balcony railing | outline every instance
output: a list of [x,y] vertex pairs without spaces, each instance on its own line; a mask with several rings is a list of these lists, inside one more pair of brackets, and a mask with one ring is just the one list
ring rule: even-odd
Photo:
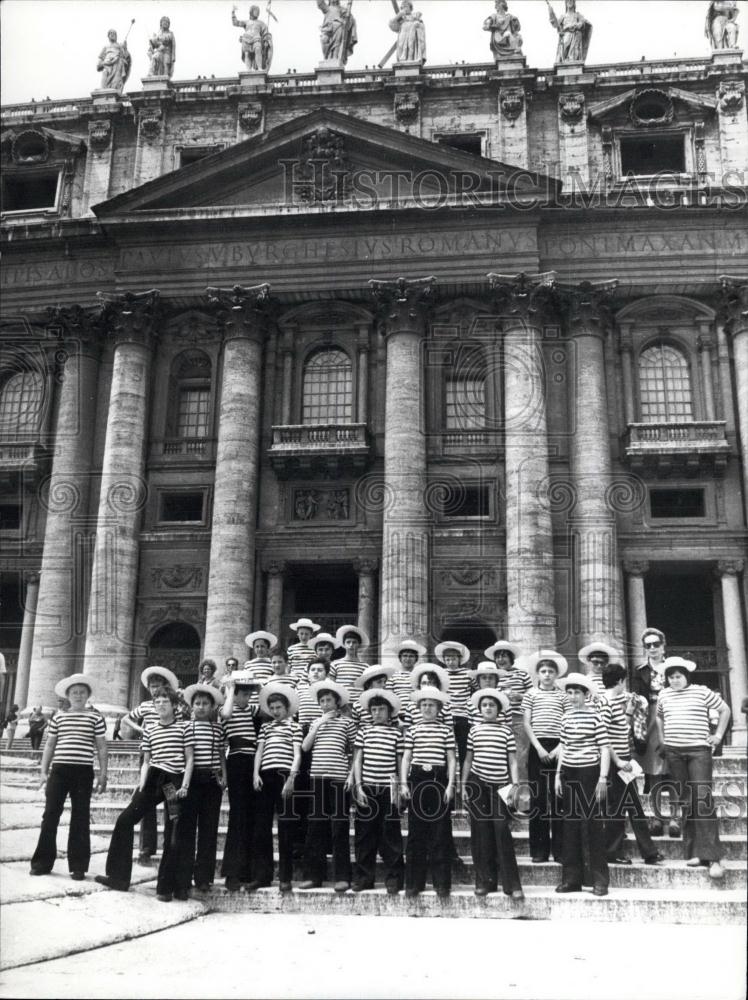
[[716,473],[723,471],[729,458],[730,450],[726,437],[726,425],[724,421],[680,421],[663,423],[638,423],[629,425],[626,436],[625,455],[629,463],[639,471],[652,471],[658,474],[666,474],[677,469],[688,475],[696,475],[701,471],[712,471]]
[[496,430],[474,429],[444,431],[438,436],[441,444],[441,452],[446,455],[483,455],[496,453],[501,447],[501,436]]
[[47,451],[36,441],[0,441],[0,472],[9,472],[22,471],[34,473],[40,473],[47,463],[49,457]]
[[268,455],[277,473],[285,477],[301,474],[314,474],[332,471],[340,471],[344,468],[362,469],[369,460],[370,446],[365,424],[309,424],[273,426],[272,431],[272,441]]
[[188,438],[170,438],[156,442],[154,447],[155,457],[169,461],[201,460],[213,461],[215,457],[215,439],[203,437],[197,438]]

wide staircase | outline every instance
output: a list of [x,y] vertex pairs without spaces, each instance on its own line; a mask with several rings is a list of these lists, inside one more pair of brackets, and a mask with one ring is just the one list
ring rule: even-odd
[[[277,885],[251,893],[228,893],[219,874],[228,816],[228,801],[224,795],[219,834],[219,856],[215,884],[209,893],[192,893],[204,912],[329,913],[531,919],[654,922],[700,924],[743,923],[746,919],[747,856],[746,849],[746,753],[728,747],[714,762],[714,790],[719,812],[725,874],[720,882],[711,881],[705,868],[686,868],[681,841],[665,836],[654,839],[665,860],[660,866],[644,866],[630,832],[625,846],[632,865],[611,865],[610,894],[606,897],[594,897],[589,889],[580,893],[559,896],[553,891],[560,879],[559,865],[530,863],[527,820],[517,816],[513,832],[526,900],[517,903],[499,892],[480,899],[473,895],[474,879],[467,818],[457,813],[453,821],[455,845],[464,863],[454,875],[451,899],[443,902],[430,890],[413,900],[387,895],[383,887],[360,893],[334,894],[332,886],[280,895]],[[2,787],[0,862],[15,869],[14,879],[40,883],[26,874],[43,806],[43,795],[38,789],[39,752],[31,751],[26,740],[16,740],[11,751],[0,749],[0,780]],[[103,870],[104,856],[116,817],[126,804],[139,777],[137,745],[133,742],[110,744],[109,781],[105,795],[92,798],[92,874]],[[152,890],[156,868],[135,865],[133,881]],[[65,895],[100,890],[91,880],[78,884],[65,879]],[[174,915],[188,903],[159,908]],[[62,828],[58,840],[64,857],[65,832]],[[70,823],[67,806],[60,826]],[[403,819],[403,832],[407,839],[407,820]],[[64,861],[56,866],[64,873]],[[299,867],[295,879],[303,878]]]

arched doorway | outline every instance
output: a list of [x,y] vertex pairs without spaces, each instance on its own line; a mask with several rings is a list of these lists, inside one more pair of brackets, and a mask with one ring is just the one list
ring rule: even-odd
[[155,631],[149,643],[148,652],[148,663],[166,667],[175,673],[182,688],[196,681],[200,654],[200,637],[193,626],[180,622],[173,622],[161,626]]
[[464,644],[471,652],[471,657],[474,662],[478,662],[484,658],[483,651],[496,641],[496,635],[493,629],[478,621],[466,621],[448,625],[441,632],[440,642],[452,640]]

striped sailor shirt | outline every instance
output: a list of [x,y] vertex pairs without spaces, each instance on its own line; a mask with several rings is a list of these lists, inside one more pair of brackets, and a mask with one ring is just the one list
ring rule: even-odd
[[[408,725],[417,725],[423,721],[420,705],[415,703],[410,699],[403,703],[404,707],[405,720]],[[444,705],[440,705],[437,720],[443,723],[453,730],[454,722],[451,706],[451,702],[447,701]],[[411,690],[410,694],[411,696],[415,693]]]
[[260,770],[277,769],[289,772],[292,766],[295,748],[301,749],[302,738],[301,729],[298,723],[290,719],[279,721],[266,722],[262,725],[259,734],[259,742],[262,746],[262,756]]
[[193,740],[189,724],[177,720],[165,725],[158,721],[144,732],[141,746],[143,753],[150,754],[149,765],[172,774],[179,774],[184,771],[186,762],[185,749],[193,746]]
[[531,710],[530,726],[537,739],[556,739],[560,737],[562,723],[567,704],[565,693],[555,687],[548,691],[534,687],[524,695],[522,702],[522,711]]
[[362,783],[367,784],[386,784],[398,777],[398,758],[403,754],[404,744],[402,734],[396,726],[370,724],[357,733],[354,744],[355,750],[362,750]]
[[152,699],[147,699],[141,703],[126,716],[126,721],[131,721],[138,726],[144,731],[150,725],[158,721],[159,716],[156,710]]
[[299,688],[298,716],[298,721],[305,734],[313,721],[322,716],[322,711],[319,706],[317,697],[311,690],[311,686],[307,684],[304,688]]
[[278,675],[275,674],[269,679],[274,683],[284,684],[289,687],[295,690],[298,685],[298,678],[290,674]]
[[338,715],[325,721],[316,732],[311,752],[310,774],[315,777],[325,777],[346,780],[349,770],[349,760],[356,734],[355,724],[351,718]]
[[453,728],[438,720],[432,722],[421,721],[410,728],[405,735],[405,750],[412,751],[411,766],[422,767],[447,767],[447,751],[456,749]]
[[516,753],[516,745],[513,732],[498,722],[479,722],[471,728],[468,734],[467,751],[473,755],[471,771],[484,781],[503,786],[510,782],[509,753]]
[[709,726],[709,710],[720,711],[726,704],[718,693],[702,685],[689,684],[684,690],[676,691],[669,687],[663,689],[658,696],[657,707],[657,717],[663,721],[665,745],[673,747],[687,747],[708,746]]
[[[475,707],[471,704],[468,705],[468,717],[469,725],[472,726],[483,721],[479,708]],[[511,712],[507,713],[500,711],[498,717],[499,724],[503,725],[512,731],[512,717]]]
[[611,748],[620,759],[627,760],[631,759],[630,730],[629,720],[625,713],[626,696],[622,694],[606,698],[602,708],[602,719],[607,731]]
[[207,720],[192,720],[189,725],[192,737],[194,752],[194,769],[220,770],[221,762],[225,755],[225,748],[223,728],[219,722]]
[[468,714],[468,704],[471,693],[471,679],[466,669],[462,668],[454,670],[448,670],[448,674],[450,683],[449,694],[452,713],[453,717],[467,718]]
[[49,724],[48,737],[56,737],[56,742],[52,764],[71,764],[92,767],[94,762],[94,754],[97,738],[106,737],[106,723],[102,715],[89,709],[78,711],[68,710],[55,714]]
[[505,693],[510,699],[513,716],[518,717],[523,716],[522,701],[524,694],[533,687],[532,681],[528,672],[521,668],[512,668],[504,671],[499,682],[499,689]]
[[247,662],[246,667],[251,673],[254,679],[259,681],[263,685],[274,677],[274,671],[269,659],[255,658]]
[[307,669],[309,663],[316,659],[316,653],[307,643],[297,642],[290,645],[287,650],[287,654],[291,675],[298,677],[306,677]]
[[577,709],[570,708],[565,715],[561,727],[560,741],[563,748],[563,768],[592,767],[599,763],[601,758],[601,748],[608,746],[608,736],[599,713],[589,708]]
[[412,690],[412,673],[404,670],[396,670],[388,680],[386,688],[396,694],[400,700],[402,705],[406,705],[409,701]]
[[[354,686],[355,682],[367,668],[369,664],[343,659],[334,662],[335,673],[334,680],[348,691],[351,706],[357,703],[362,690]],[[332,679],[332,669],[330,676]]]
[[222,724],[225,742],[228,747],[228,756],[236,754],[251,756],[256,752],[256,734],[254,722],[259,707],[249,704],[245,707],[239,707],[235,702],[229,719],[222,719]]

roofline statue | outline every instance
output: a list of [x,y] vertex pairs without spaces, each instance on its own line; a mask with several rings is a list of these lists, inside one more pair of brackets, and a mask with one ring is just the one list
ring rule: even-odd
[[737,0],[712,0],[709,5],[706,17],[705,34],[709,39],[714,50],[729,49],[736,49],[738,45],[738,12]]
[[559,36],[556,58],[556,64],[573,63],[584,63],[587,57],[592,33],[592,25],[576,9],[576,0],[565,0],[565,12],[559,20],[550,4],[550,0],[546,0],[548,5],[551,25],[556,29]]

